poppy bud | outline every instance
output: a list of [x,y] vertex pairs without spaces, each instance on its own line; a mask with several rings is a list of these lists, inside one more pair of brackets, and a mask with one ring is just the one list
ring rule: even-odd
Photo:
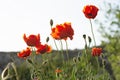
[[33,61],[31,59],[27,59],[27,62],[31,64],[33,64]]
[[42,63],[44,65],[46,65],[48,62],[48,60],[47,60]]
[[46,40],[47,43],[49,41],[49,37],[47,37]]
[[91,37],[89,35],[88,38],[89,43],[93,42],[92,41]]
[[86,35],[84,33],[83,38],[86,39]]
[[76,57],[74,57],[73,60],[74,63],[78,62],[77,61]]
[[51,18],[50,23],[50,25],[53,26],[53,20]]
[[79,62],[81,60],[80,56],[78,56],[77,59]]

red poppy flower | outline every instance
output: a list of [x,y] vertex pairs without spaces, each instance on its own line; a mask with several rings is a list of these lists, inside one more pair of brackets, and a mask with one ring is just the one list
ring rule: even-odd
[[84,6],[83,12],[86,17],[90,19],[94,19],[96,16],[99,9],[97,7],[93,5],[88,5]]
[[37,46],[36,49],[37,47],[36,54],[39,54],[50,53],[52,49],[51,48],[50,46],[46,44],[44,45],[40,44],[42,45]]
[[31,50],[28,46],[26,49],[18,53],[17,56],[21,58],[25,58],[29,56],[30,56],[31,52]]
[[40,44],[40,35],[39,34],[37,35],[33,35],[33,34],[28,36],[27,38],[25,33],[23,36],[23,38],[24,40],[28,46],[36,46]]
[[96,48],[92,48],[92,56],[100,56],[102,52],[102,48],[98,48],[94,47]]
[[51,35],[54,39],[59,40],[63,39],[66,40],[67,40],[68,36],[71,40],[73,39],[74,31],[71,26],[71,23],[69,23],[65,22],[64,24],[56,25],[56,27],[54,28],[52,28],[52,32]]

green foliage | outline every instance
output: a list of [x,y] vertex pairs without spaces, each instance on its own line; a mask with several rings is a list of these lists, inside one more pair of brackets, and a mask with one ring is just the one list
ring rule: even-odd
[[[104,80],[104,79],[108,80],[110,77],[109,73],[105,70],[103,66],[100,67],[98,63],[98,57],[92,57],[90,53],[91,53],[91,49],[86,49],[88,50],[82,50],[80,54],[78,51],[78,56],[72,57],[71,59],[67,60],[64,59],[65,57],[65,53],[58,53],[60,52],[58,51],[54,51],[51,53],[50,54],[36,55],[35,60],[34,62],[31,58],[25,60],[18,65],[17,66],[17,72],[19,79],[20,80],[32,80],[36,78],[39,80],[78,80]],[[15,74],[14,69],[10,69],[10,75],[14,75]],[[63,72],[57,73],[56,74],[56,69],[58,68]],[[16,76],[15,76],[10,79],[11,80],[16,80]],[[76,50],[72,52],[70,50],[69,53],[71,53],[75,54],[76,52]],[[64,58],[63,59],[63,55],[61,54],[64,54]],[[64,50],[63,52],[65,52]]]
[[120,56],[120,8],[119,1],[116,1],[116,3],[108,2],[108,3],[106,2],[104,6],[104,7],[108,7],[107,8],[103,8],[102,6],[103,11],[105,15],[102,17],[106,17],[101,20],[103,21],[99,21],[98,19],[98,21],[100,25],[101,26],[99,30],[101,34],[104,39],[102,42],[102,47],[103,45],[105,52],[106,50],[106,56],[107,54],[108,58],[112,65],[114,72],[116,76],[116,79],[119,80],[120,78],[120,71],[119,73],[120,69],[119,67],[120,67],[119,61],[120,63],[120,59],[117,58]]

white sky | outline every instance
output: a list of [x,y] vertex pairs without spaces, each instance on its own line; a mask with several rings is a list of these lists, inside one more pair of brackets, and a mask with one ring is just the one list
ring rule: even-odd
[[[53,40],[50,35],[51,31],[50,29],[49,20],[52,19],[53,19],[54,23],[54,27],[56,24],[60,24],[66,22],[71,22],[72,24],[72,26],[75,32],[74,38],[71,42],[71,40],[68,40],[69,49],[73,49],[77,48],[79,49],[84,47],[84,41],[82,37],[83,34],[87,34],[87,35],[91,36],[90,25],[89,20],[85,18],[85,17],[82,11],[83,7],[87,4],[92,4],[98,6],[96,7],[100,7],[100,5],[102,5],[104,0],[0,0],[0,51],[18,51],[26,48],[27,46],[23,40],[23,38],[22,37],[25,32],[27,35],[32,34],[38,34],[38,32],[41,36],[41,42],[44,43],[45,43],[46,37],[49,36],[50,36],[49,46],[50,44],[55,50],[55,47],[53,41]],[[97,25],[93,24],[95,36],[96,38],[97,44],[100,44],[100,35],[97,30],[99,26],[100,25]],[[97,20],[100,16],[99,14],[101,14],[99,10],[97,17],[96,18]]]

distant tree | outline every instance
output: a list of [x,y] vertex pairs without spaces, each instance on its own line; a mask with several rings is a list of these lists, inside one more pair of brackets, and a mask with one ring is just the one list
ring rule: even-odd
[[[99,25],[100,23],[100,27],[99,31],[101,34],[104,40],[102,41],[102,45],[104,46],[106,51],[110,54],[107,55],[115,54],[113,55],[119,55],[120,53],[120,4],[119,6],[120,0],[116,0],[116,1],[115,3],[111,2],[107,2],[103,4],[105,5],[102,7],[101,7],[103,11],[104,15],[102,21],[99,21],[98,19]],[[103,8],[104,6],[104,10]]]
[[103,6],[101,6],[102,12],[104,15],[102,16],[102,20],[97,20],[96,23],[97,21],[100,25],[99,32],[100,32],[102,37],[103,37],[103,39],[101,43],[101,44],[104,48],[105,52],[106,50],[105,54],[108,58],[112,66],[114,74],[115,74],[116,80],[119,80],[120,78],[120,4],[119,6],[120,0],[116,0],[113,2],[112,0],[108,2],[105,2]]

